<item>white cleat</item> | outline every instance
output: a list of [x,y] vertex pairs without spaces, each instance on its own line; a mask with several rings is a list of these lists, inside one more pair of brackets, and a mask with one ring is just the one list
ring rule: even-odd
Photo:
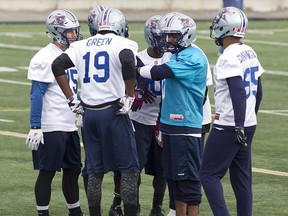
[[172,209],[171,208],[167,216],[176,216],[176,211]]

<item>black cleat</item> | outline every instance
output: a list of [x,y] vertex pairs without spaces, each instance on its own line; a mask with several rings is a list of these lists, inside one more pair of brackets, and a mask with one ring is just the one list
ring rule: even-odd
[[162,212],[161,208],[157,209],[152,209],[149,215],[150,216],[164,216],[164,214]]
[[118,206],[114,207],[112,205],[109,211],[109,216],[123,216],[123,212],[121,206]]

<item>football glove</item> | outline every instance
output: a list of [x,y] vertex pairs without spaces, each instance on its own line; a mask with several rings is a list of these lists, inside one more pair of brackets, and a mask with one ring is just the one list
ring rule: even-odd
[[244,127],[235,127],[235,142],[238,146],[242,147],[246,147],[247,145],[247,138],[244,131]]
[[144,99],[143,97],[145,103],[148,104],[146,103],[153,104],[151,103],[155,102],[155,98],[158,97],[151,91],[147,90],[144,95]]
[[78,115],[77,121],[76,122],[76,126],[81,127],[83,127],[83,115]]
[[43,134],[41,129],[30,129],[28,136],[27,135],[26,143],[31,150],[37,150],[39,146],[40,143],[44,144],[44,139]]
[[138,110],[140,110],[144,101],[144,96],[143,98],[144,91],[141,89],[136,89],[134,92],[134,101],[131,108],[132,111],[135,112]]
[[163,148],[162,133],[160,130],[160,124],[159,119],[156,123],[155,127],[154,128],[154,135],[157,142],[160,147]]
[[121,98],[119,102],[120,106],[122,106],[116,113],[116,115],[123,115],[128,114],[131,109],[132,105],[134,101],[134,97],[125,96]]
[[81,101],[76,98],[72,97],[68,99],[68,104],[72,112],[74,112],[74,113],[82,115],[84,111],[83,112],[83,107],[80,105]]

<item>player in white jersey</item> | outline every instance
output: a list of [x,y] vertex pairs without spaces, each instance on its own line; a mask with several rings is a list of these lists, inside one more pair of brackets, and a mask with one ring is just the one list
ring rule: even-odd
[[[146,94],[150,95],[150,91],[156,96],[153,103],[143,103],[140,108],[139,104],[131,109],[137,112],[130,112],[130,117],[134,125],[138,156],[141,171],[145,166],[145,173],[153,176],[153,183],[152,183],[154,191],[153,195],[152,208],[149,215],[152,216],[162,216],[162,206],[166,185],[166,181],[162,174],[162,170],[161,155],[162,149],[156,141],[154,132],[160,109],[162,85],[162,81],[156,81],[144,78],[139,76],[138,79],[135,98],[143,97],[143,101]],[[161,53],[158,44],[161,38],[158,23],[161,18],[161,15],[156,15],[147,19],[144,25],[144,36],[148,47],[137,54],[138,62],[137,66],[141,67],[145,65],[159,65],[169,60],[171,55],[170,53]],[[138,187],[140,187],[141,179],[139,181]]]
[[227,7],[220,10],[212,22],[210,37],[215,39],[216,44],[224,47],[224,52],[218,59],[214,69],[215,119],[205,147],[200,173],[200,179],[204,189],[214,216],[228,216],[229,212],[225,202],[221,180],[225,175],[229,168],[230,180],[236,199],[238,216],[252,216],[252,179],[251,156],[251,146],[257,123],[256,116],[262,97],[262,87],[260,77],[264,71],[260,63],[254,50],[240,41],[245,35],[248,23],[247,17],[241,10],[234,7]]
[[[79,200],[79,193],[78,180],[81,170],[81,163],[80,142],[75,121],[75,113],[72,112],[67,104],[65,96],[59,87],[51,70],[51,65],[54,59],[66,50],[70,44],[82,37],[79,33],[80,24],[74,14],[67,10],[56,10],[49,14],[46,21],[47,34],[54,40],[35,54],[30,63],[28,71],[28,77],[32,82],[31,94],[30,119],[31,129],[27,137],[26,144],[32,149],[34,169],[39,169],[39,174],[35,186],[35,193],[38,215],[45,216],[49,215],[49,206],[51,195],[51,184],[56,172],[63,170],[62,188],[64,196],[66,200],[70,216],[78,216],[82,215]],[[78,85],[78,77],[76,69],[72,68],[66,71],[70,86],[74,95],[77,93]]]
[[[100,13],[101,12],[106,9],[103,5],[99,5],[95,7],[94,7],[89,11],[88,18],[87,17],[89,31],[91,36],[93,36],[97,34],[97,31],[95,23],[97,22],[97,18]],[[88,175],[86,165],[87,160],[85,156],[84,166],[82,170],[82,176],[83,178],[84,188],[87,195],[87,193]],[[83,115],[80,115],[79,114],[77,124],[79,121],[79,123],[78,127],[79,125],[82,131],[83,127],[82,129],[83,119]],[[84,140],[83,133],[81,133],[82,136],[82,140]],[[85,142],[83,142],[84,147],[85,149]]]
[[[162,85],[162,81],[155,81],[138,76],[136,89],[134,94],[135,98],[134,102],[132,106],[132,111],[129,115],[132,120],[135,130],[135,134],[140,170],[142,170],[146,165],[148,153],[150,154],[148,165],[149,172],[145,169],[149,174],[154,176],[153,181],[154,192],[153,199],[153,205],[150,214],[152,216],[162,215],[161,210],[164,195],[166,186],[166,182],[162,175],[161,158],[161,151],[155,141],[154,135],[154,131],[160,110],[161,93]],[[155,15],[147,19],[144,25],[144,36],[148,47],[137,54],[137,67],[141,67],[148,64],[157,65],[161,64],[170,59],[170,53],[161,54],[158,45],[161,38],[160,31],[158,27],[158,23],[161,18],[161,15]],[[120,190],[119,185],[121,179],[120,178],[118,173],[114,173],[115,195],[109,214],[109,216],[117,215],[121,215],[121,197],[117,196]],[[137,215],[140,215],[139,192],[141,181],[140,175],[138,183],[138,210]],[[157,161],[151,161],[154,154],[157,154]],[[112,209],[115,209],[118,213],[112,214]],[[147,103],[143,102],[147,99]]]
[[121,196],[123,199],[125,216],[135,216],[137,211],[137,183],[140,170],[139,169],[135,139],[132,123],[128,114],[134,99],[134,89],[136,74],[135,69],[138,47],[137,43],[126,38],[128,34],[127,22],[122,12],[114,8],[108,8],[100,13],[95,24],[98,31],[96,35],[81,41],[73,43],[68,49],[53,62],[52,69],[58,83],[67,98],[72,110],[77,111],[80,105],[80,101],[73,97],[73,93],[67,84],[67,78],[64,73],[64,69],[74,66],[77,68],[81,85],[81,104],[84,108],[83,121],[83,133],[87,163],[88,181],[87,194],[90,216],[97,216],[101,215],[101,184],[103,180],[104,174],[110,171],[116,171],[121,173]]

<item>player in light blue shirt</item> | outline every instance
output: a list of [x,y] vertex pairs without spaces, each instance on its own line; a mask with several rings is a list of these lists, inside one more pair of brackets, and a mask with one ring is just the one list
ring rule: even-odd
[[203,52],[199,47],[190,46],[196,37],[196,25],[192,18],[180,13],[170,13],[163,16],[159,23],[159,27],[162,32],[163,38],[163,50],[174,53],[169,61],[159,66],[148,65],[137,69],[141,76],[155,80],[160,80],[164,79],[164,87],[162,90],[162,104],[160,114],[160,131],[162,132],[163,150],[163,175],[171,184],[174,193],[177,215],[186,215],[186,208],[188,207],[189,215],[198,215],[199,207],[202,198],[200,181],[198,175],[202,156],[201,133],[203,114],[202,108],[205,96],[208,62]]

